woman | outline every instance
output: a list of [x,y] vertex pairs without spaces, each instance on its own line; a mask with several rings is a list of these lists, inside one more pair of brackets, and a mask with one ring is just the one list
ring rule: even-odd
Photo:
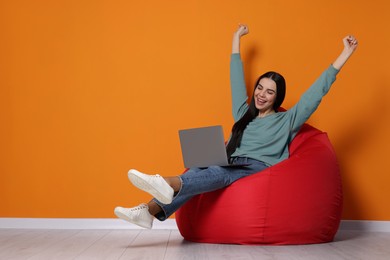
[[231,164],[249,164],[244,167],[227,167],[213,166],[206,168],[192,168],[182,175],[171,177],[163,177],[159,175],[147,175],[135,170],[129,170],[128,175],[131,182],[138,188],[150,194],[155,198],[148,203],[131,208],[116,207],[114,213],[120,218],[145,228],[152,228],[154,218],[164,221],[193,196],[203,193],[223,188],[243,177],[251,175],[278,163],[288,158],[288,145],[298,132],[300,128],[316,109],[321,101],[322,97],[328,92],[339,71],[356,49],[358,44],[356,39],[352,36],[348,36],[343,39],[344,49],[334,62],[330,65],[303,95],[295,106],[284,112],[277,112],[284,99],[285,93],[285,80],[281,75],[275,72],[267,72],[258,78],[250,104],[247,104],[247,97],[242,63],[240,57],[240,38],[249,33],[247,25],[239,25],[238,30],[234,33],[230,68],[233,106],[233,114],[235,121],[230,139],[227,146],[227,151]]

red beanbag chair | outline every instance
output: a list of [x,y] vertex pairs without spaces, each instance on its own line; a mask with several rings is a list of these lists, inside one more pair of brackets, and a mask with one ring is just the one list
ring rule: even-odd
[[181,235],[187,240],[196,242],[213,243],[246,244],[304,244],[328,242],[332,241],[340,223],[342,207],[342,193],[340,173],[334,151],[326,134],[310,126],[305,124],[290,145],[290,157],[286,160],[263,171],[241,179],[223,189],[195,196],[176,212],[176,221]]

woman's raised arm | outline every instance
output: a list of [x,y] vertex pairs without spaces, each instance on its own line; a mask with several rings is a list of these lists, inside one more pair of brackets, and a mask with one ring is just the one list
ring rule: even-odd
[[343,38],[344,49],[343,50],[341,53],[333,63],[332,66],[338,70],[340,70],[342,67],[353,53],[356,49],[358,45],[358,43],[357,39],[353,36],[347,36]]
[[249,31],[248,26],[243,24],[239,24],[239,26],[236,32],[234,32],[233,38],[232,49],[232,53],[240,53],[240,38],[245,35],[249,33]]

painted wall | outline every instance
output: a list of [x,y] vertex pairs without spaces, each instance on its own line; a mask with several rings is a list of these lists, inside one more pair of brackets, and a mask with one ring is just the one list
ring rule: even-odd
[[0,113],[1,117],[0,140],[0,217],[70,217],[107,218],[114,217],[113,208],[118,205],[131,206],[149,200],[150,196],[136,190],[127,180],[127,170],[133,168],[166,176],[181,173],[183,168],[177,131],[182,128],[222,124],[227,138],[232,124],[229,82],[229,62],[232,34],[240,21],[250,25],[250,34],[242,41],[242,55],[250,91],[257,76],[267,70],[277,70],[287,78],[288,90],[284,107],[291,107],[303,92],[336,57],[342,49],[342,37],[352,33],[359,39],[360,47],[339,76],[333,88],[309,122],[313,125],[328,133],[338,155],[342,171],[345,199],[344,219],[371,220],[390,220],[390,168],[388,164],[390,121],[389,24],[390,3],[384,0],[370,1],[318,1],[301,0],[291,1],[203,1],[199,0],[175,1],[151,1],[65,0],[10,1],[0,0]]

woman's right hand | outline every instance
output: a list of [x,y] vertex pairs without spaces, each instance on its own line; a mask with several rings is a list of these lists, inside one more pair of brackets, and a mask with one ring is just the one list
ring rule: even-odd
[[247,25],[243,24],[239,24],[239,26],[236,32],[235,31],[235,35],[237,35],[239,37],[243,36],[249,33],[249,29]]
[[240,40],[241,36],[243,36],[249,33],[249,30],[247,25],[243,24],[239,24],[239,26],[235,33],[234,32],[232,48],[232,53],[239,53],[240,51]]

